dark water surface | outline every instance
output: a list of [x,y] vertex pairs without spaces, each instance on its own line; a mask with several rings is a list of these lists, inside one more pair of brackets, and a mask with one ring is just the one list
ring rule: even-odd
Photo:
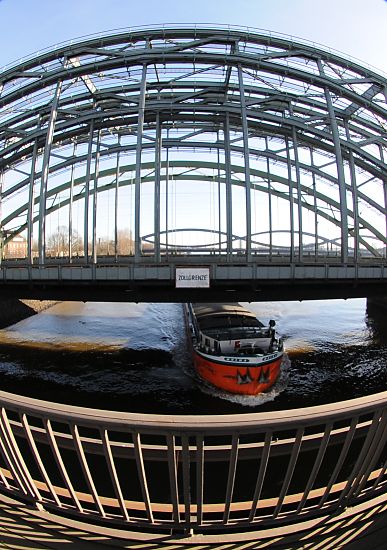
[[337,401],[387,390],[387,314],[378,308],[367,308],[365,299],[348,300],[262,303],[245,304],[265,323],[271,318],[276,320],[278,331],[283,337],[287,354],[279,381],[269,394],[255,397],[230,396],[204,385],[193,372],[186,342],[182,304],[77,303],[65,302],[0,332],[0,356],[1,390],[52,401],[111,410],[176,414],[222,414],[287,409]]

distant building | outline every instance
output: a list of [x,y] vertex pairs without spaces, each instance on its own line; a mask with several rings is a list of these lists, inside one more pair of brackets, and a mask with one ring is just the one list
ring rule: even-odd
[[4,258],[25,258],[27,255],[27,242],[25,238],[21,235],[17,235],[4,246]]

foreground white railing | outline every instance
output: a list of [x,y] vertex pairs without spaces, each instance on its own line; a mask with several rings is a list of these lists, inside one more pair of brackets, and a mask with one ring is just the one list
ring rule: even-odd
[[123,413],[60,405],[0,392],[0,484],[2,493],[54,513],[106,528],[157,534],[202,534],[204,540],[214,532],[226,541],[228,537],[257,532],[269,534],[296,524],[299,530],[315,524],[348,506],[387,501],[387,429],[387,392],[343,402],[315,407],[265,413],[210,416],[165,416]]

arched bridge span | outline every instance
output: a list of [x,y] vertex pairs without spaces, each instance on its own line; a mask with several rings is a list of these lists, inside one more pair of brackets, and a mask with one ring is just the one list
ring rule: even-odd
[[205,298],[208,289],[176,288],[177,269],[192,268],[207,270],[212,298],[223,299],[233,290],[239,299],[303,298],[316,294],[347,296],[382,292],[387,278],[386,79],[376,71],[331,51],[286,37],[238,28],[162,28],[131,30],[89,38],[41,52],[0,72],[0,163],[2,260],[1,267],[1,288],[4,293],[64,295],[91,299],[121,297],[135,300]]

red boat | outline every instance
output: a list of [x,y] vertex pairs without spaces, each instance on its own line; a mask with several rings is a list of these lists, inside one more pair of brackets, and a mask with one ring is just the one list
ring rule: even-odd
[[276,321],[270,320],[268,326],[264,326],[253,313],[237,303],[209,304],[202,303],[190,304],[185,305],[186,311],[186,317],[192,348],[194,367],[201,378],[216,387],[235,394],[256,395],[270,389],[276,381],[279,375],[283,356],[283,345],[281,339],[277,337],[274,327]]

